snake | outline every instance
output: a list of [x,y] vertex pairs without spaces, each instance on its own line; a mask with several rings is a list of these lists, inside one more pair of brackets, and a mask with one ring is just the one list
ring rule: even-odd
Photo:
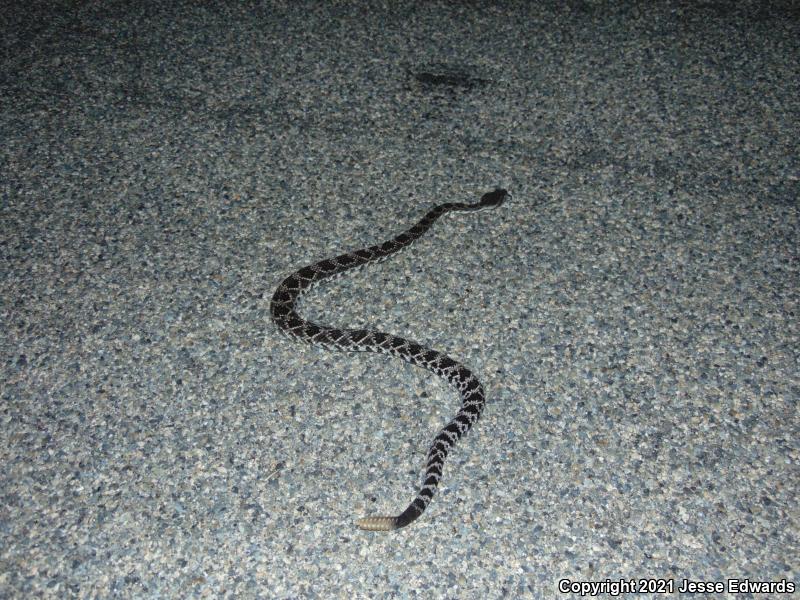
[[325,259],[297,270],[285,278],[276,289],[270,303],[271,319],[281,333],[292,339],[336,351],[381,353],[398,357],[413,365],[423,368],[442,378],[460,394],[461,405],[457,413],[436,435],[426,455],[422,484],[413,500],[402,513],[396,516],[369,516],[356,520],[356,526],[367,531],[390,531],[404,527],[415,521],[428,507],[441,480],[445,460],[454,446],[477,422],[483,411],[486,401],[484,388],[471,370],[454,358],[416,342],[391,334],[369,329],[344,329],[317,324],[302,317],[297,310],[298,300],[321,282],[334,279],[347,272],[380,262],[412,245],[429,230],[438,219],[447,214],[474,212],[501,206],[511,195],[504,189],[499,188],[485,194],[475,203],[454,202],[439,204],[428,211],[416,224],[386,242]]

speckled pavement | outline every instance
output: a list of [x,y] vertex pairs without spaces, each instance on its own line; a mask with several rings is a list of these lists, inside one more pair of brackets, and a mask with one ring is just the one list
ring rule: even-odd
[[[720,598],[788,598],[799,583],[800,218],[800,12],[793,2],[497,2],[295,2],[231,3],[89,1],[70,7],[22,1],[0,13],[0,319],[2,330],[0,461],[0,598],[552,598],[643,590],[642,598],[678,597],[682,587]],[[501,208],[439,223],[412,250],[315,292],[302,304],[305,316],[330,324],[381,329],[430,344],[464,361],[482,379],[489,401],[480,423],[450,454],[439,493],[419,522],[390,535],[359,531],[353,521],[367,513],[398,513],[414,496],[430,439],[457,410],[458,396],[429,373],[379,355],[329,353],[285,340],[269,321],[268,298],[284,276],[306,263],[390,238],[440,201],[475,201],[494,187],[506,187],[514,198]]]

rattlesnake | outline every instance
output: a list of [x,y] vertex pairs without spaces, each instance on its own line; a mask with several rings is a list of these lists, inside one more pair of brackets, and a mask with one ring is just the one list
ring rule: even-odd
[[340,351],[367,351],[391,354],[430,371],[443,378],[460,393],[462,404],[457,414],[436,436],[427,454],[423,484],[414,500],[399,516],[376,516],[359,519],[356,523],[359,528],[375,531],[388,531],[406,526],[419,517],[429,504],[441,478],[444,461],[452,447],[476,423],[485,405],[484,388],[468,368],[443,353],[397,336],[372,330],[340,329],[312,323],[299,315],[296,309],[297,300],[321,281],[338,276],[347,271],[384,260],[391,255],[410,246],[426,232],[439,217],[451,212],[471,212],[499,206],[510,196],[503,188],[485,194],[478,203],[444,203],[433,208],[415,225],[387,242],[326,259],[300,269],[283,280],[274,293],[270,308],[272,319],[282,333],[298,340]]

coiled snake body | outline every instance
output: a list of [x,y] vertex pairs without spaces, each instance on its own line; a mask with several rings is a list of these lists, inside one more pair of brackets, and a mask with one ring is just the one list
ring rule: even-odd
[[271,300],[271,317],[281,332],[295,339],[328,348],[344,351],[364,351],[384,353],[399,357],[414,365],[424,368],[443,378],[460,393],[462,403],[459,412],[435,437],[426,457],[423,483],[416,497],[399,516],[376,516],[359,519],[356,524],[363,529],[375,531],[388,531],[406,526],[419,517],[428,506],[441,479],[444,460],[455,444],[476,423],[485,405],[484,388],[468,368],[445,354],[397,336],[372,330],[340,329],[312,323],[299,315],[296,309],[298,299],[320,282],[340,275],[347,271],[380,261],[410,246],[427,231],[439,217],[451,212],[471,212],[499,206],[510,196],[505,190],[497,189],[486,194],[476,203],[447,203],[434,207],[415,225],[389,241],[324,260],[302,268],[290,275],[278,286]]

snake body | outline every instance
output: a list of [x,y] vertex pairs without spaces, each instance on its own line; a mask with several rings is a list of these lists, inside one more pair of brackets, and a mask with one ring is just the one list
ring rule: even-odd
[[428,231],[438,218],[450,212],[472,212],[499,206],[510,196],[505,189],[497,189],[482,196],[478,203],[445,203],[430,209],[425,216],[409,229],[386,242],[323,260],[302,268],[285,278],[275,291],[270,306],[271,318],[281,332],[292,338],[315,345],[342,351],[365,351],[383,353],[399,357],[412,364],[427,369],[445,380],[460,393],[461,407],[457,414],[435,437],[426,456],[423,483],[416,497],[399,516],[375,516],[359,519],[356,523],[359,528],[374,531],[388,531],[407,526],[421,515],[429,504],[441,479],[444,461],[458,440],[469,431],[479,418],[485,405],[485,395],[482,385],[467,367],[443,353],[397,336],[373,330],[343,329],[325,326],[308,321],[298,314],[296,304],[302,296],[322,281],[336,277],[348,271],[381,261],[398,252],[407,248]]

